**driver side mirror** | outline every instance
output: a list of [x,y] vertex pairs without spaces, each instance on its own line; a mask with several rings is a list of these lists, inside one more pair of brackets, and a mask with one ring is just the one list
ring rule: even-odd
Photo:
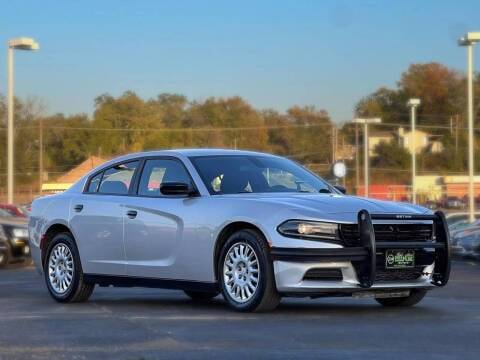
[[189,184],[178,182],[168,182],[160,185],[160,190],[161,194],[171,196],[181,196],[179,195],[191,196],[195,194],[196,192]]
[[340,185],[334,185],[334,188],[339,191],[343,194],[346,194],[347,190],[346,192],[346,188]]

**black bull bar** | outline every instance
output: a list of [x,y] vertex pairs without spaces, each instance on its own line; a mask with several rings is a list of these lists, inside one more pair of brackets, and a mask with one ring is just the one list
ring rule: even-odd
[[[443,286],[447,284],[450,274],[451,260],[450,237],[446,220],[443,212],[438,211],[433,214],[425,215],[401,214],[370,214],[366,209],[358,212],[358,224],[360,239],[360,246],[329,249],[312,249],[272,248],[270,256],[274,260],[295,261],[299,262],[332,261],[351,261],[357,273],[360,287],[367,288],[372,286],[376,278],[377,260],[377,250],[396,249],[433,249],[434,266],[431,283],[437,286]],[[376,242],[374,228],[372,220],[417,221],[433,221],[435,241],[382,241]]]
[[[418,249],[431,248],[435,249],[434,259],[435,263],[432,278],[432,284],[439,286],[443,286],[447,284],[450,275],[451,261],[450,237],[444,213],[439,210],[432,215],[383,214],[371,214],[366,210],[361,210],[358,214],[358,222],[361,244],[367,251],[367,259],[357,263],[357,273],[361,287],[367,288],[372,286],[375,278],[376,266],[376,254],[377,248],[386,249]],[[397,220],[422,221],[429,220],[433,221],[436,242],[404,242],[400,241],[388,242],[375,242],[375,233],[372,220]]]

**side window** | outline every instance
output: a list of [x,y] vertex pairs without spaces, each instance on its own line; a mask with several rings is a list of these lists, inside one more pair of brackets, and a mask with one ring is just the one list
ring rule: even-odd
[[129,163],[120,164],[106,170],[104,173],[98,192],[106,194],[121,194],[119,195],[127,194],[136,168],[138,164],[138,161],[128,162]]
[[139,195],[154,196],[160,196],[160,185],[169,182],[178,182],[190,184],[191,182],[188,172],[180,161],[168,159],[154,159],[150,160],[146,160],[140,181],[138,193]]
[[101,172],[93,177],[90,181],[87,190],[87,192],[91,193],[92,192],[97,192],[99,187],[103,172]]

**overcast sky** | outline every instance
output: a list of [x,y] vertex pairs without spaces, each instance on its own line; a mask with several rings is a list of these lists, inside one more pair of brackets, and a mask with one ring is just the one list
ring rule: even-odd
[[[15,52],[16,96],[36,95],[44,99],[50,113],[93,112],[93,98],[107,92],[116,96],[129,89],[146,98],[165,92],[180,93],[198,101],[210,96],[242,96],[255,106],[283,111],[292,105],[312,105],[328,110],[334,121],[341,122],[351,118],[354,105],[363,96],[381,86],[394,86],[400,75],[410,63],[438,61],[463,71],[465,67],[465,50],[456,46],[456,39],[466,31],[480,30],[480,1],[313,1],[193,1],[17,1],[2,2],[0,17],[0,44],[6,45],[9,38],[32,35],[40,44],[42,49],[37,53]],[[6,93],[6,55],[0,57],[0,93]],[[475,52],[480,59],[480,49]]]

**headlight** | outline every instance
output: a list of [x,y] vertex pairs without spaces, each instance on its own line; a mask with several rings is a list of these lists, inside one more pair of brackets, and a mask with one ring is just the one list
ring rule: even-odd
[[332,241],[340,240],[339,233],[339,225],[335,223],[320,222],[312,221],[290,220],[283,223],[277,228],[278,232],[283,235],[293,237],[304,238],[323,239]]
[[13,237],[18,238],[24,238],[28,237],[28,230],[23,228],[14,228],[12,231]]

